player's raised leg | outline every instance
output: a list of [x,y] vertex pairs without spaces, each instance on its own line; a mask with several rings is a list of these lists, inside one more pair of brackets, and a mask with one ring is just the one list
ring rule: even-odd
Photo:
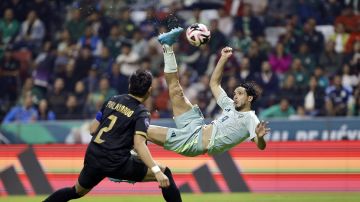
[[148,140],[160,146],[163,146],[166,140],[167,133],[169,128],[165,127],[158,126],[154,125],[150,125],[147,132],[147,140]]
[[168,85],[170,99],[172,104],[173,114],[175,117],[180,115],[188,111],[192,108],[192,105],[188,99],[184,95],[184,93],[179,81],[179,78],[177,69],[177,65],[175,55],[173,51],[172,45],[176,42],[179,36],[183,32],[183,28],[178,27],[173,29],[170,31],[159,35],[158,40],[163,45],[164,55],[164,68],[165,78]]

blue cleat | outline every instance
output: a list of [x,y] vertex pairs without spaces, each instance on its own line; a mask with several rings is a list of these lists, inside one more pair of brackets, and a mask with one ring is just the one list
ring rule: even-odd
[[163,45],[166,44],[170,46],[174,44],[177,40],[179,36],[183,31],[184,29],[180,27],[176,27],[178,28],[174,28],[168,32],[160,34],[158,37],[158,41]]

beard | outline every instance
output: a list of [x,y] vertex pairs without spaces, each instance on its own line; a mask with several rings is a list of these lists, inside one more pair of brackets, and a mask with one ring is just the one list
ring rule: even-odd
[[241,111],[244,107],[244,105],[242,104],[238,105],[235,105],[236,112],[237,111]]

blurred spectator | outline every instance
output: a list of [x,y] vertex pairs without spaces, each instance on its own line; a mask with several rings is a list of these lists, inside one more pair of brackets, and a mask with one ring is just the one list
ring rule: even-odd
[[284,83],[281,88],[279,92],[279,96],[282,98],[286,98],[292,105],[296,107],[301,104],[303,96],[304,95],[303,90],[300,86],[296,85],[296,81],[295,76],[294,74],[288,74],[285,78]]
[[335,49],[335,45],[334,41],[327,41],[325,46],[325,50],[320,54],[319,63],[319,65],[325,68],[326,70],[326,74],[329,76],[331,76],[335,74],[339,69],[341,65],[343,59],[342,54],[336,52]]
[[109,31],[112,23],[110,19],[107,18],[109,17],[104,16],[102,12],[100,11],[93,11],[87,18],[87,22],[92,28],[93,34],[101,39],[105,39],[109,34]]
[[335,116],[343,116],[347,115],[348,111],[348,107],[351,103],[352,99],[352,92],[350,88],[342,85],[342,79],[341,75],[335,75],[333,79],[333,84],[329,87],[326,90],[326,108],[328,115]]
[[138,69],[141,67],[138,65],[139,59],[139,55],[136,53],[132,51],[132,45],[129,43],[123,43],[121,48],[121,52],[119,56],[117,56],[116,61],[117,65],[118,63],[120,68],[120,72],[126,76],[129,76]]
[[263,62],[263,61],[267,61],[267,55],[266,55],[262,52],[260,52],[259,46],[257,42],[255,41],[253,41],[250,46],[248,53],[245,55],[249,58],[250,62],[250,67],[252,68],[253,72],[260,72],[261,70],[261,66]]
[[74,42],[71,37],[71,35],[68,29],[63,29],[60,34],[60,38],[58,42],[57,43],[57,48],[58,54],[62,55],[63,54],[67,54],[68,50],[69,52],[70,47],[73,43]]
[[93,66],[94,62],[94,58],[91,54],[91,48],[88,46],[83,46],[85,47],[81,48],[79,57],[76,59],[75,66],[75,74],[77,77],[76,81],[77,80],[80,80],[86,77],[87,74],[90,68]]
[[356,75],[352,69],[350,68],[349,64],[343,64],[341,71],[342,79],[342,84],[343,86],[347,86],[353,88],[357,86],[359,82],[359,75]]
[[66,65],[65,70],[64,72],[57,75],[57,76],[61,78],[65,81],[66,81],[64,85],[64,91],[68,93],[74,92],[73,91],[78,78],[78,75],[76,75],[75,68],[75,64],[74,60],[70,60],[68,64]]
[[78,105],[76,97],[72,94],[69,94],[67,97],[65,106],[61,112],[62,113],[57,114],[57,119],[60,120],[70,120],[83,119],[84,117],[83,112],[81,108],[82,107]]
[[318,57],[321,52],[322,52],[324,44],[324,38],[323,34],[315,29],[316,27],[316,20],[312,18],[309,18],[304,25],[304,29],[303,30],[304,32],[301,38],[301,41],[307,43],[308,46],[311,53],[315,55],[315,57]]
[[352,103],[351,110],[352,114],[349,115],[352,115],[359,116],[360,112],[360,98],[359,100],[360,96],[360,82],[356,88],[355,87],[354,96],[354,103]]
[[10,9],[6,9],[4,13],[4,15],[2,19],[0,19],[0,32],[2,36],[1,40],[5,45],[11,43],[15,38],[18,32],[19,28],[19,23],[14,17],[13,11]]
[[301,88],[305,88],[305,87],[308,83],[309,76],[307,72],[304,68],[300,59],[296,58],[293,61],[291,68],[291,70],[286,74],[289,75],[293,75],[295,79],[295,84],[296,86]]
[[307,114],[314,116],[324,115],[324,107],[325,101],[324,96],[325,98],[325,92],[323,88],[319,86],[318,87],[318,82],[315,76],[312,76],[309,80],[309,86],[306,91],[305,94],[303,106]]
[[15,18],[20,22],[24,21],[28,12],[29,12],[29,1],[17,0],[3,0],[1,1],[0,2],[0,13],[4,13],[5,10],[8,9],[8,8],[13,10]]
[[102,73],[107,73],[108,75],[111,71],[112,66],[114,62],[114,58],[111,57],[109,50],[107,47],[102,47],[101,54],[100,56],[95,59],[95,64],[98,69],[98,71]]
[[50,30],[52,30],[52,25],[55,26],[55,22],[56,22],[55,18],[55,14],[53,9],[50,4],[49,1],[45,0],[34,0],[30,5],[30,9],[35,11],[37,14],[39,18],[43,23],[47,32],[48,37],[46,37],[46,39],[50,39]]
[[132,44],[133,44],[132,49],[140,58],[141,59],[148,55],[149,50],[149,46],[147,41],[143,36],[142,32],[138,29],[136,29],[135,31],[134,29]]
[[48,41],[43,44],[43,47],[41,51],[37,56],[33,64],[34,68],[32,75],[34,79],[34,85],[38,87],[38,88],[42,90],[42,94],[45,95],[49,86],[49,81],[52,79],[54,70],[54,66],[56,58],[56,53],[55,48],[51,42],[49,41]]
[[92,53],[93,56],[98,56],[102,53],[101,52],[103,45],[103,43],[100,37],[96,35],[95,34],[93,29],[91,26],[87,26],[85,29],[85,31],[84,35],[79,38],[78,42],[78,46],[79,48],[90,47],[90,49]]
[[282,98],[279,104],[274,105],[262,111],[259,116],[260,118],[260,119],[279,118],[288,118],[296,113],[294,108],[290,105],[289,101],[285,98]]
[[198,8],[194,8],[193,10],[192,8],[192,15],[186,22],[186,26],[189,26],[196,23],[200,23],[205,25],[209,25],[210,24],[209,20],[206,16],[202,15],[202,10]]
[[99,8],[98,5],[99,1],[97,0],[77,0],[72,2],[72,7],[73,7],[77,8],[80,12],[80,16],[83,18],[85,18],[92,14],[95,10]]
[[360,38],[358,41],[354,42],[353,47],[353,51],[345,56],[345,62],[349,63],[353,69],[354,69],[357,74],[360,74]]
[[271,26],[275,26],[284,25],[286,17],[290,15],[295,13],[296,8],[295,4],[297,3],[294,1],[274,0],[269,0],[268,5],[266,16],[265,21],[266,19],[266,24],[270,25]]
[[71,12],[71,16],[70,20],[66,22],[65,26],[67,30],[69,30],[70,35],[72,40],[77,42],[84,33],[86,27],[86,23],[81,16],[81,13],[79,9],[73,9]]
[[25,47],[31,50],[39,51],[40,48],[46,32],[45,27],[42,21],[38,18],[37,13],[33,10],[28,13],[27,18],[26,20],[22,22],[20,30],[18,35],[16,39],[17,43],[15,44],[16,48],[20,48]]
[[20,84],[19,81],[19,75],[20,65],[19,61],[15,59],[13,55],[13,51],[9,48],[5,49],[4,55],[2,59],[0,59],[0,89],[1,97],[5,98],[11,102],[13,102],[17,99],[18,93],[18,89]]
[[342,11],[340,16],[337,17],[335,21],[335,24],[339,24],[340,23],[344,25],[345,29],[346,32],[350,32],[355,31],[358,29],[357,27],[360,20],[360,16],[359,14],[355,14],[351,8],[349,7],[345,7]]
[[131,15],[130,9],[123,9],[121,13],[121,16],[118,23],[120,27],[121,33],[123,33],[126,38],[130,39],[132,38],[136,28],[136,26],[134,22],[131,18],[130,13]]
[[150,7],[146,9],[146,16],[145,20],[142,21],[139,26],[146,39],[149,39],[157,35],[158,33],[157,27],[158,28],[160,23],[158,19],[156,17],[156,12],[155,8],[151,7]]
[[349,38],[349,34],[345,32],[344,27],[344,25],[340,23],[339,23],[335,25],[335,33],[330,36],[330,40],[334,41],[335,45],[335,50],[337,53],[341,53],[345,52],[345,47]]
[[360,96],[356,97],[355,98],[355,102],[353,106],[352,107],[351,111],[351,115],[356,116],[360,116]]
[[106,15],[112,17],[110,18],[115,18],[120,12],[121,10],[127,8],[127,3],[129,2],[123,1],[119,1],[115,3],[113,0],[101,0],[98,5],[100,10],[104,11]]
[[109,77],[109,79],[111,86],[117,90],[118,94],[124,94],[128,93],[128,77],[120,73],[120,69],[118,66],[118,64],[114,63],[112,66],[112,71]]
[[116,90],[111,87],[110,86],[109,81],[107,77],[102,77],[99,82],[99,89],[96,91],[92,93],[89,93],[89,94],[86,106],[85,107],[85,114],[89,117],[94,117],[94,113],[95,115],[97,111],[100,110],[102,103],[107,100],[113,96],[117,94]]
[[46,99],[41,99],[43,100],[40,100],[38,107],[38,120],[55,120],[55,113],[49,109],[48,103]]
[[75,98],[76,97],[78,105],[83,107],[85,106],[88,94],[87,95],[86,89],[84,84],[85,83],[81,81],[77,81],[75,85],[74,94]]
[[219,24],[219,30],[227,37],[229,37],[233,30],[233,23],[234,25],[233,19],[225,10],[224,8],[220,8],[216,11],[218,11],[219,19],[218,18]]
[[251,67],[250,66],[250,62],[248,58],[246,57],[244,57],[241,61],[241,65],[239,67],[239,71],[236,75],[236,79],[241,83],[246,81],[250,81],[254,79],[254,72],[253,72]]
[[88,76],[83,79],[82,80],[82,81],[84,84],[86,91],[86,92],[91,93],[93,93],[98,90],[99,80],[99,74],[98,69],[96,65],[92,65],[88,72]]
[[360,41],[360,19],[357,23],[356,28],[354,28],[354,29],[350,34],[349,38],[346,45],[346,53],[349,53],[354,50],[353,47],[354,49],[354,44],[358,41]]
[[33,104],[36,105],[38,104],[41,99],[45,98],[45,96],[43,93],[43,91],[36,86],[34,86],[34,82],[33,78],[29,77],[25,79],[25,80],[20,93],[19,94],[19,98],[17,102],[19,104],[23,103],[24,101],[24,99],[29,92],[31,92]]
[[289,70],[291,63],[291,59],[292,61],[291,54],[290,56],[287,52],[286,54],[283,44],[279,43],[276,46],[275,50],[269,57],[269,62],[271,66],[273,71],[278,74],[281,75],[285,73]]
[[[191,100],[197,99],[198,96],[200,92],[206,89],[208,89],[209,81],[209,76],[207,75],[202,75],[197,82],[192,83],[187,90],[186,93],[189,97],[189,99],[193,99]],[[198,100],[197,100],[198,102],[200,101]],[[200,103],[195,103],[198,104]]]
[[254,78],[255,82],[263,89],[264,89],[262,93],[262,98],[258,100],[261,104],[262,108],[263,106],[267,107],[276,96],[279,90],[279,83],[280,83],[278,78],[277,75],[272,72],[269,62],[265,61],[262,64],[262,68],[261,72],[255,73]]
[[296,33],[293,25],[289,23],[285,26],[286,30],[283,34],[282,33],[279,37],[279,42],[283,44],[286,52],[294,54],[298,52],[299,43],[299,35],[297,34]]
[[304,107],[299,105],[296,110],[296,114],[290,115],[289,118],[291,120],[302,120],[309,119],[312,117],[308,115],[307,115],[305,110]]
[[246,36],[242,31],[243,30],[234,30],[233,34],[231,35],[229,43],[235,52],[234,53],[234,54],[238,54],[237,50],[238,51],[239,51],[243,54],[247,54],[249,49],[252,42],[252,40],[250,36]]
[[265,35],[259,35],[256,39],[257,44],[258,42],[259,47],[259,51],[265,54],[266,55],[267,55],[271,52],[272,48],[272,46],[269,41],[267,41],[266,37],[265,39]]
[[318,66],[319,67],[316,67],[314,71],[314,75],[317,80],[319,86],[325,89],[326,88],[329,86],[329,81],[328,77],[324,74],[324,69],[322,67]]
[[196,72],[198,76],[202,76],[208,70],[209,66],[210,59],[211,55],[209,46],[207,45],[205,45],[200,47],[191,55],[186,57],[185,62],[187,62],[192,69]]
[[162,113],[159,112],[164,111],[165,111],[169,108],[167,106],[170,98],[169,97],[169,93],[167,89],[163,83],[162,79],[165,79],[161,77],[159,78],[154,78],[152,84],[152,94],[154,109],[158,111],[157,114],[159,117],[157,118],[161,118],[160,117]]
[[228,44],[227,39],[223,33],[219,30],[218,24],[218,20],[214,19],[212,20],[211,21],[210,27],[211,35],[211,39],[208,44],[209,44],[211,54],[215,53],[221,49],[221,48],[226,46]]
[[296,36],[301,36],[303,33],[303,23],[300,22],[299,17],[298,15],[294,14],[292,14],[287,21],[287,25],[291,25],[293,27],[293,31]]
[[156,46],[152,46],[152,44],[149,48],[148,58],[150,65],[150,69],[154,76],[155,75],[159,75],[161,71],[161,68],[163,64],[163,55],[160,53],[159,52]]
[[308,46],[306,43],[302,43],[299,47],[299,52],[294,56],[297,58],[301,61],[301,63],[304,67],[306,72],[311,73],[313,73],[314,70],[317,62],[316,63],[316,59],[313,54],[309,52]]
[[252,8],[250,4],[244,4],[243,12],[243,16],[237,17],[235,18],[234,23],[234,29],[237,30],[242,30],[245,35],[250,36],[253,38],[255,38],[260,35],[263,34],[263,26],[259,20],[255,17],[252,14]]
[[22,106],[16,106],[11,108],[11,109],[6,115],[3,121],[3,124],[12,123],[10,122],[26,123],[33,122],[37,120],[38,116],[38,114],[36,110],[33,105],[31,92],[27,92],[29,93],[26,93],[24,98],[23,101]]
[[56,78],[54,82],[53,89],[52,91],[49,91],[49,93],[47,97],[48,99],[50,108],[53,110],[57,118],[63,111],[65,106],[67,94],[66,93],[64,90],[64,80],[61,78]]
[[120,54],[122,43],[127,40],[124,36],[120,34],[119,28],[117,25],[113,25],[110,29],[110,33],[109,37],[106,38],[105,42],[105,46],[109,48],[110,54],[112,58],[115,58]]
[[320,24],[324,24],[323,20],[324,20],[321,16],[322,9],[321,7],[323,2],[319,1],[307,0],[298,0],[296,3],[296,7],[297,13],[301,22],[304,23],[305,23],[307,19],[312,18],[317,20]]
[[99,97],[99,96],[103,97],[104,100],[108,100],[109,99],[113,96],[119,93],[115,90],[115,89],[111,87],[109,81],[107,77],[102,77],[99,82],[99,86],[98,90],[94,93],[93,94],[92,96]]

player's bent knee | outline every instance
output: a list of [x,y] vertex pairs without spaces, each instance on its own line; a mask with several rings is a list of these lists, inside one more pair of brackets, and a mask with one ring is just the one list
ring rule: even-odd
[[91,189],[87,189],[83,187],[77,182],[75,186],[76,193],[81,197],[82,197],[88,193]]

